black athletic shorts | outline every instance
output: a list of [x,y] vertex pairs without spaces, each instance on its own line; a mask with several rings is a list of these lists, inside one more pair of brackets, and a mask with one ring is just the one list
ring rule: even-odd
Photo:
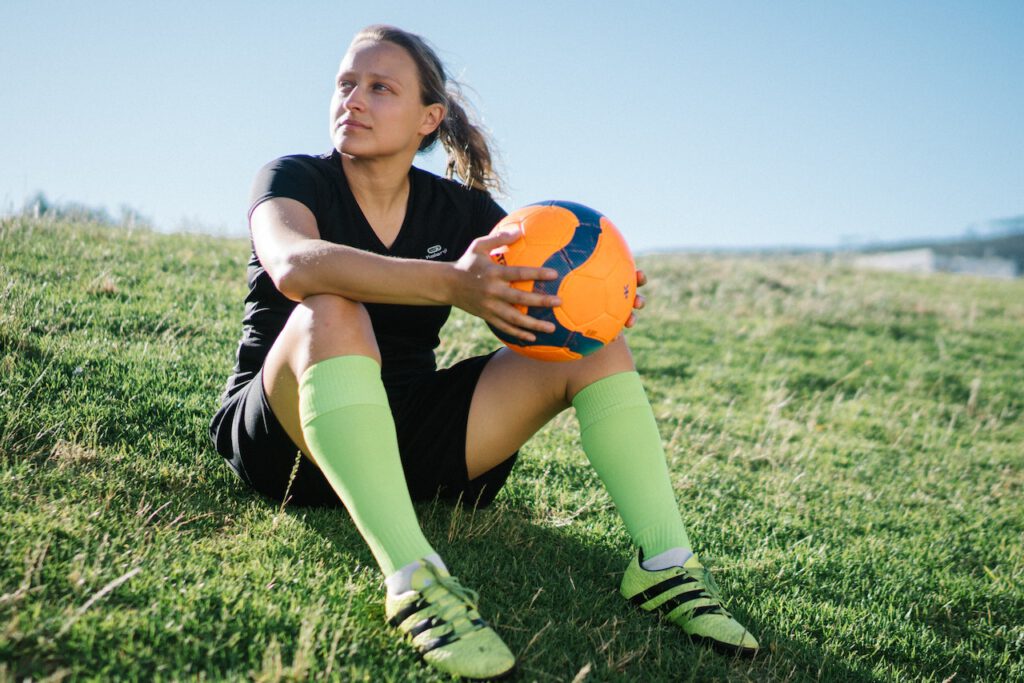
[[[416,380],[400,393],[388,392],[396,426],[398,443],[407,484],[413,500],[429,500],[438,497],[481,507],[491,503],[508,477],[518,453],[514,453],[498,466],[473,480],[469,480],[465,461],[466,433],[470,404],[476,383],[491,355],[466,359],[447,369],[436,371]],[[302,456],[271,410],[264,391],[261,370],[250,382],[227,398],[212,420],[210,432],[216,448],[239,477],[257,491],[279,502],[287,493],[289,506],[340,506],[341,502],[320,470],[307,458]],[[288,482],[297,460],[299,469],[289,489]]]

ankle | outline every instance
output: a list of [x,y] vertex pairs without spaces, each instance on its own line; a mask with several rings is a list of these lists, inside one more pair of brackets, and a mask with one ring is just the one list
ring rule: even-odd
[[389,595],[395,596],[412,590],[412,577],[416,570],[423,566],[423,561],[428,562],[438,568],[447,571],[446,565],[437,553],[432,553],[427,555],[421,560],[415,561],[404,566],[385,578],[385,584]]

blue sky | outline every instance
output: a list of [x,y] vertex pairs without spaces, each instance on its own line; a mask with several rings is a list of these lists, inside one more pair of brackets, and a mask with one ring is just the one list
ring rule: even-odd
[[[611,217],[636,250],[697,246],[838,245],[845,242],[959,235],[969,225],[1024,212],[1024,2],[629,2],[295,2],[69,2],[5,0],[0,9],[0,211],[16,210],[38,189],[54,200],[139,209],[162,229],[199,228],[226,234],[244,234],[249,185],[257,168],[277,155],[328,152],[327,109],[335,69],[353,33],[368,23],[389,22],[426,36],[464,82],[494,137],[511,192],[499,201],[508,209],[542,199],[567,199],[590,205]],[[420,164],[440,169],[437,155]]]

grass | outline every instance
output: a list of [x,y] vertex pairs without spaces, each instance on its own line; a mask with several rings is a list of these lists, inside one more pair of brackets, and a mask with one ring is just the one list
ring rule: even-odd
[[[519,681],[831,680],[1022,680],[1024,669],[1024,283],[945,276],[923,277],[860,272],[823,257],[760,259],[688,255],[645,257],[650,305],[629,337],[664,437],[674,485],[698,552],[711,561],[732,609],[759,635],[765,651],[752,661],[733,661],[684,642],[677,633],[632,610],[615,591],[632,547],[580,448],[572,414],[560,416],[527,445],[509,485],[485,512],[433,503],[418,508],[428,535],[464,581],[482,592],[482,608],[520,657]],[[382,584],[371,558],[343,511],[284,509],[247,491],[208,444],[206,426],[233,360],[242,302],[246,242],[15,218],[0,222],[0,680],[116,679],[442,681],[383,627]],[[443,363],[496,345],[480,321],[454,314],[439,353]]]

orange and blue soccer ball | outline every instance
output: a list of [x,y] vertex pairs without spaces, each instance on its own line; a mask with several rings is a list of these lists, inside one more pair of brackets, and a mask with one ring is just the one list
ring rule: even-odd
[[491,234],[512,230],[521,233],[520,240],[491,252],[492,259],[504,265],[553,268],[560,276],[555,280],[513,282],[512,286],[522,290],[560,296],[563,304],[557,307],[519,307],[521,311],[537,319],[553,322],[557,328],[551,333],[536,333],[536,341],[531,343],[512,337],[492,327],[492,331],[513,351],[532,358],[550,361],[575,360],[592,353],[611,341],[619,334],[631,314],[636,293],[636,266],[628,246],[616,227],[602,214],[583,205],[565,201],[547,201],[519,208],[497,224]]

